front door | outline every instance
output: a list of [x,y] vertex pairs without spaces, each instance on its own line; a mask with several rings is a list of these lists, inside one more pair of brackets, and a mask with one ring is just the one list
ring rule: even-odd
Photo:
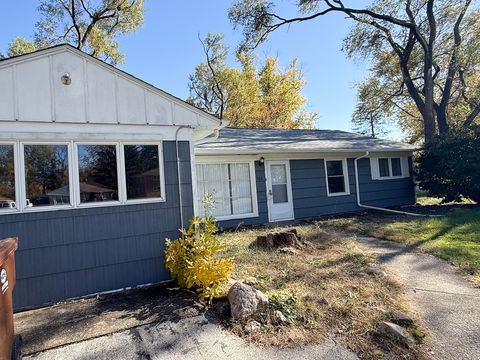
[[289,161],[266,161],[267,192],[269,215],[269,221],[292,220],[294,217],[291,184],[290,176]]

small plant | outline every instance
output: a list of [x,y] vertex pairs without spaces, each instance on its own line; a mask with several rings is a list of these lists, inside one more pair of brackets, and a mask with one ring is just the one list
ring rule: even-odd
[[296,320],[298,316],[297,305],[298,300],[296,294],[292,292],[282,291],[276,292],[269,292],[269,306],[274,310],[278,310],[284,314],[289,320]]
[[188,230],[182,230],[183,237],[175,240],[167,239],[166,243],[165,260],[165,266],[170,272],[172,276],[178,283],[180,287],[193,288],[197,291],[200,299],[211,302],[213,298],[220,297],[223,293],[222,285],[226,283],[234,269],[234,258],[224,259],[217,257],[218,252],[224,249],[215,235],[217,228],[213,217],[209,216],[207,217],[194,217],[190,220]]

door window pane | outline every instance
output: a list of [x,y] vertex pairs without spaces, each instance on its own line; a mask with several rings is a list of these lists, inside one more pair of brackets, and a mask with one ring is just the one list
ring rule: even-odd
[[272,184],[286,184],[287,182],[286,168],[285,165],[270,165],[270,169],[272,181]]
[[389,164],[388,158],[380,158],[379,160],[378,158],[379,165],[379,169],[380,177],[390,177]]
[[24,145],[26,191],[27,197],[25,206],[30,207],[60,205],[66,205],[70,204],[68,160],[68,145]]
[[328,194],[342,193],[346,193],[346,181],[344,171],[343,160],[332,160],[330,161],[326,161],[327,178]]
[[285,184],[278,184],[276,185],[272,185],[273,204],[274,203],[286,203],[288,202],[288,198],[287,185]]
[[78,145],[80,194],[80,199],[81,203],[97,202],[106,201],[118,200],[117,158],[116,145]]
[[16,207],[15,198],[15,179],[14,156],[14,150],[13,145],[4,145],[0,144],[0,211],[2,210],[11,209]]
[[392,171],[392,176],[402,176],[401,161],[401,159],[399,158],[393,158],[391,159]]
[[161,197],[159,158],[159,150],[157,145],[124,145],[125,170],[127,193],[127,199],[136,199],[157,198]]

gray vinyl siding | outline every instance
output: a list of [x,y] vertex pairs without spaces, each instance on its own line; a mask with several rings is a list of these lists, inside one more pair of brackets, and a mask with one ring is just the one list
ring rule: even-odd
[[265,167],[258,162],[260,161],[255,161],[255,177],[257,192],[258,216],[240,219],[236,219],[221,221],[217,222],[220,229],[236,228],[238,226],[244,226],[257,225],[261,224],[268,223],[268,214],[267,201],[266,188],[265,171]]
[[[295,160],[290,161],[293,200],[295,219],[306,219],[320,216],[353,212],[361,210],[357,205],[356,194],[354,158],[347,159],[348,179],[350,191],[350,195],[327,196],[325,169],[323,159]],[[381,207],[387,207],[411,204],[415,203],[415,196],[412,176],[406,178],[382,180],[372,180],[370,165],[370,159],[365,158],[358,161],[360,196],[361,202],[366,205]]]
[[[163,258],[165,238],[175,238],[179,236],[180,216],[175,142],[167,141],[163,142],[166,202],[64,210],[6,215],[0,215],[0,238],[11,236],[19,237],[19,247],[15,255],[17,278],[14,294],[14,308],[19,309],[39,306],[49,303],[90,294],[150,283],[156,283],[170,278],[164,267]],[[182,193],[185,223],[193,214],[193,200],[189,142],[179,142]]]
[[323,159],[309,159],[307,160],[291,160],[290,163],[292,187],[292,192],[294,208],[294,214],[296,219],[306,219],[328,214],[352,212],[357,210],[355,190],[355,178],[354,174],[353,161],[348,160],[348,169],[350,193],[349,195],[327,197],[325,168]]
[[[369,159],[361,159],[359,162],[359,171],[360,193],[361,203],[365,205],[381,207],[388,207],[414,204],[416,200],[412,174],[409,178],[378,180],[372,180],[370,164]],[[410,174],[414,173],[413,172],[412,160],[409,156],[409,162]]]
[[[320,216],[355,212],[363,209],[357,206],[355,179],[354,158],[347,159],[348,179],[350,194],[338,196],[327,196],[325,168],[323,159],[290,160],[290,165],[294,214],[295,219],[308,219]],[[372,180],[370,164],[370,159],[365,158],[358,161],[361,202],[366,205],[381,207],[388,207],[413,204],[415,200],[414,186],[412,177],[398,179],[378,180]],[[219,227],[225,229],[243,226],[264,224],[268,222],[268,212],[266,192],[265,169],[256,161],[255,165],[256,173],[257,196],[259,211],[259,217],[230,220],[219,222]],[[412,173],[412,165],[411,158],[409,158],[410,174]]]

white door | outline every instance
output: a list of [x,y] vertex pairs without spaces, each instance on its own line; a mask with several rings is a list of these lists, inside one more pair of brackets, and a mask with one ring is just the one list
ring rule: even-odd
[[272,221],[289,220],[294,218],[293,204],[292,197],[289,163],[288,161],[267,161],[266,164],[267,190],[267,194],[269,214],[269,220]]

